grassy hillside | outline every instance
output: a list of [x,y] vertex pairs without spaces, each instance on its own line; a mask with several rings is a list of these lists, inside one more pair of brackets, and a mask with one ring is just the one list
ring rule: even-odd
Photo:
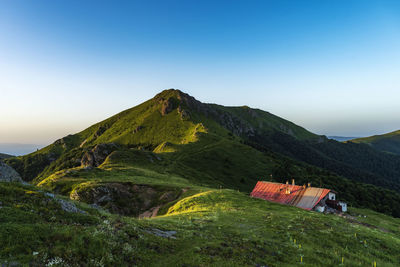
[[332,140],[322,138],[318,141],[302,141],[276,131],[273,135],[257,135],[246,140],[247,144],[261,151],[272,151],[286,156],[330,171],[355,181],[372,184],[390,189],[400,190],[400,156],[390,154],[378,151],[364,144],[348,143],[342,143]]
[[0,216],[0,264],[46,266],[200,266],[330,266],[342,264],[350,266],[398,266],[400,262],[400,220],[367,210],[351,208],[349,214],[345,217],[322,214],[251,198],[244,194],[233,190],[198,187],[190,189],[162,211],[163,215],[154,218],[142,219],[111,214],[76,201],[75,205],[84,213],[73,213],[64,211],[56,199],[34,187],[7,183],[0,183],[0,193],[1,211]]
[[[339,194],[340,199],[344,200],[355,206],[369,208],[396,216],[400,216],[400,208],[397,204],[400,200],[399,195],[394,191],[352,181],[321,169],[271,153],[262,153],[250,147],[227,140],[221,140],[210,145],[210,141],[200,138],[199,142],[179,147],[179,153],[157,153],[135,149],[124,149],[115,151],[109,155],[103,164],[96,168],[86,168],[78,167],[59,171],[43,179],[37,181],[39,186],[75,199],[76,193],[92,192],[111,187],[114,192],[111,197],[115,195],[125,195],[115,184],[121,184],[128,188],[132,187],[131,183],[150,186],[159,192],[174,191],[181,191],[186,188],[199,187],[226,188],[235,188],[245,192],[250,192],[258,180],[270,180],[284,182],[290,178],[295,178],[297,184],[303,184],[309,182],[316,186],[322,186],[336,190]],[[98,204],[105,207],[110,205],[116,210],[116,205],[122,208],[137,200],[128,194],[127,197]],[[93,203],[93,197],[80,197],[82,201]],[[154,205],[147,207],[147,211],[159,205],[157,199]],[[272,177],[264,174],[271,173]],[[105,194],[97,196],[101,198]]]
[[389,133],[381,135],[376,135],[369,137],[355,139],[348,141],[350,142],[357,143],[366,144],[377,150],[389,153],[400,155],[400,130]]
[[[85,188],[84,184],[94,177],[96,181],[90,181],[90,188],[96,188],[96,183],[103,190],[114,190],[103,184],[108,180],[115,182],[123,182],[141,176],[149,177],[163,175],[185,179],[187,185],[232,188],[249,193],[259,179],[270,179],[282,182],[294,178],[300,183],[311,182],[316,185],[335,189],[342,194],[342,198],[359,207],[366,207],[400,217],[400,208],[397,204],[400,199],[400,194],[390,190],[400,190],[400,157],[379,152],[363,144],[343,144],[311,133],[303,128],[269,113],[247,107],[226,107],[218,105],[201,103],[192,97],[177,90],[170,89],[164,91],[140,105],[122,112],[110,118],[96,124],[77,134],[67,136],[44,148],[29,155],[7,159],[7,163],[14,167],[25,180],[44,186],[69,196],[75,187]],[[382,196],[377,200],[373,200],[376,195]]]

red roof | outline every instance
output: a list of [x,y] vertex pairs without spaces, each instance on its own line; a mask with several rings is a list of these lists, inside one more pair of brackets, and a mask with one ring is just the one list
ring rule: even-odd
[[290,205],[309,210],[313,209],[331,190],[327,189],[312,187],[305,187],[297,185],[282,184],[278,183],[270,182],[259,181],[256,185],[251,194],[251,197],[253,197],[283,204]]

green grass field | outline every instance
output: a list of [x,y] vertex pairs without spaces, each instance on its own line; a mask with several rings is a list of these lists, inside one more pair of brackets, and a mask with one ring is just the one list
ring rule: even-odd
[[[188,191],[163,211],[164,214],[154,218],[140,219],[112,214],[94,209],[83,203],[75,204],[87,214],[63,212],[58,203],[34,187],[7,183],[1,183],[0,188],[0,200],[2,204],[0,216],[0,241],[2,245],[0,252],[0,262],[54,266],[130,266],[134,265],[141,266],[334,266],[342,264],[346,266],[373,266],[374,262],[379,266],[400,266],[400,220],[367,210],[350,208],[349,218],[322,214],[251,198],[246,194],[227,189],[195,188]],[[170,238],[158,236],[161,231],[175,231]]]

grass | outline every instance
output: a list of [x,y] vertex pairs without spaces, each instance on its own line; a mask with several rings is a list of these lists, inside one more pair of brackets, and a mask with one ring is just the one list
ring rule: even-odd
[[[251,266],[261,265],[274,266],[329,266],[340,265],[343,257],[344,266],[371,266],[375,260],[378,266],[398,266],[400,262],[400,220],[367,210],[351,208],[349,218],[312,212],[248,197],[246,194],[226,189],[219,190],[208,188],[197,189],[187,193],[169,207],[164,215],[149,219],[138,219],[116,215],[94,209],[82,203],[75,204],[87,214],[65,213],[56,202],[50,199],[36,187],[5,183],[0,186],[2,206],[0,216],[0,263],[17,262],[21,264],[46,265],[51,266],[51,262],[62,262],[61,266],[75,266],[79,265],[96,266]],[[165,231],[176,231],[175,238],[165,238],[154,235],[154,229]]]
[[[226,266],[256,265],[279,266],[289,266],[300,265],[300,257],[303,257],[303,264],[311,266],[331,266],[339,264],[343,256],[347,266],[367,266],[377,261],[379,266],[397,266],[400,262],[399,251],[400,240],[398,236],[400,220],[389,217],[382,217],[377,213],[352,208],[351,212],[367,216],[366,218],[371,225],[365,226],[334,215],[326,215],[250,198],[243,194],[230,190],[211,190],[184,199],[169,209],[167,215],[151,220],[164,225],[175,224],[177,219],[181,224],[187,226],[189,231],[192,230],[191,245],[182,254],[188,255],[193,254],[193,259],[188,263],[195,265],[197,260],[204,261],[205,265]],[[374,228],[378,225],[391,225],[386,228]],[[210,253],[216,253],[214,257],[210,258]],[[201,233],[199,238],[196,233]]]

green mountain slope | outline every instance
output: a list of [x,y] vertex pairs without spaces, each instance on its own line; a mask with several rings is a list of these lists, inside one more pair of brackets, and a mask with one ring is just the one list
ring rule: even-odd
[[389,133],[381,135],[376,135],[369,137],[353,139],[347,142],[366,144],[377,150],[381,151],[395,154],[400,155],[400,130]]
[[[400,199],[400,194],[389,189],[400,189],[400,157],[378,152],[365,145],[357,144],[343,144],[312,133],[301,127],[267,112],[247,107],[226,107],[214,104],[205,104],[178,90],[169,89],[164,91],[140,105],[122,112],[94,125],[79,133],[65,137],[38,151],[25,156],[5,160],[18,171],[24,179],[67,195],[71,195],[75,189],[92,192],[96,186],[104,187],[104,182],[126,182],[131,180],[146,184],[153,182],[151,177],[179,177],[185,179],[186,186],[192,185],[214,187],[227,187],[249,192],[258,180],[269,179],[282,182],[294,178],[300,183],[311,182],[318,185],[332,188],[342,193],[342,197],[352,204],[400,216],[400,208],[397,204]],[[381,196],[378,201],[374,200],[375,195]]]
[[[79,133],[67,136],[44,148],[26,156],[4,159],[22,174],[23,178],[36,186],[0,182],[0,265],[65,266],[293,266],[299,264],[307,266],[330,266],[341,264],[352,266],[398,266],[400,262],[400,220],[369,209],[400,217],[400,194],[387,188],[398,185],[395,176],[398,156],[378,152],[364,144],[339,143],[311,133],[301,127],[266,112],[245,107],[225,107],[213,104],[204,104],[177,90],[166,90],[142,104],[96,124]],[[295,177],[297,184],[307,183],[336,190],[340,199],[349,202],[349,213],[341,216],[322,214],[251,198],[247,195],[259,179],[283,182]]]
[[224,139],[231,139],[239,143],[242,135],[252,135],[257,132],[270,133],[277,131],[287,134],[299,140],[314,139],[318,137],[302,128],[266,112],[251,109],[247,107],[237,108],[228,108],[216,105],[204,104],[177,90],[172,89],[164,91],[153,98],[138,106],[120,113],[106,120],[96,124],[77,134],[68,136],[56,141],[55,143],[29,155],[13,159],[8,162],[19,171],[26,180],[32,180],[38,176],[42,178],[49,175],[55,171],[70,167],[80,166],[80,160],[86,151],[100,144],[113,143],[120,147],[143,149],[158,152],[173,151],[185,144],[192,143],[198,141],[200,136],[206,136],[212,142]]

